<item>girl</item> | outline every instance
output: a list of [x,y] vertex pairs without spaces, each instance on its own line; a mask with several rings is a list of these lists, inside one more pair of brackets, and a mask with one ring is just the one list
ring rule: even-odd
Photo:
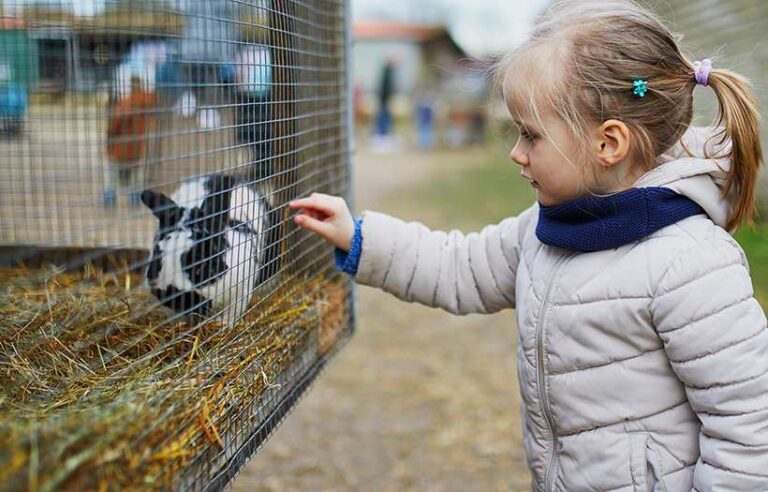
[[[754,215],[757,170],[762,161],[755,99],[746,79],[730,71],[711,67],[710,61],[692,62],[679,51],[674,37],[654,15],[628,0],[559,1],[538,20],[531,38],[502,61],[497,72],[507,106],[521,133],[510,155],[537,192],[537,203],[523,213],[469,235],[438,232],[371,211],[354,222],[343,199],[319,194],[292,202],[296,223],[335,244],[341,267],[362,283],[384,289],[399,297],[462,314],[516,308],[518,324],[518,372],[522,403],[524,441],[535,490],[593,491],[768,490],[768,333],[765,315],[754,297],[745,254],[729,233]],[[691,128],[693,90],[697,84],[713,90],[719,102],[718,129]]]

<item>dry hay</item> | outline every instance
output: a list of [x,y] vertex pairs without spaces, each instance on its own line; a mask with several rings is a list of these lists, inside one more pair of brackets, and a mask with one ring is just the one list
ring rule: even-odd
[[211,465],[238,431],[232,424],[274,389],[282,371],[315,340],[315,358],[333,346],[347,324],[346,283],[318,278],[294,283],[275,292],[266,308],[260,305],[234,326],[228,327],[216,320],[198,324],[181,320],[169,323],[166,312],[145,309],[156,302],[144,289],[131,288],[141,279],[136,274],[105,274],[91,267],[80,273],[52,273],[40,276],[23,269],[0,269],[0,413],[0,488],[19,490],[104,490],[178,488],[181,472],[196,479],[190,471],[200,462]]

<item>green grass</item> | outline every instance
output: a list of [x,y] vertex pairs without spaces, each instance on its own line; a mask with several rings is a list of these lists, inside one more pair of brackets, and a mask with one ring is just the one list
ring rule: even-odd
[[[416,187],[399,191],[397,197],[398,209],[423,211],[420,218],[428,218],[427,223],[430,227],[446,229],[458,228],[467,231],[478,230],[486,224],[497,222],[506,217],[516,215],[534,202],[535,195],[530,185],[519,176],[520,168],[507,158],[508,150],[499,143],[493,143],[485,148],[458,152],[454,158],[467,161],[458,167],[446,162],[446,172],[441,173],[426,185],[421,184]],[[745,227],[734,236],[747,254],[753,283],[757,297],[764,309],[768,309],[768,223],[761,223],[752,228]]]
[[750,267],[750,272],[757,297],[764,309],[768,309],[768,224],[763,223],[757,224],[754,228],[744,227],[735,235],[735,238],[746,252]]
[[[446,160],[443,164],[444,170],[426,185],[420,184],[409,189],[397,191],[397,208],[404,210],[419,210],[421,216],[427,216],[429,227],[447,229],[457,228],[467,231],[478,230],[485,225],[499,221],[507,217],[518,214],[534,203],[535,193],[531,186],[520,177],[520,168],[507,158],[508,151],[499,144],[493,144],[486,147],[471,150],[441,152],[439,159]],[[455,159],[459,162],[450,162]],[[449,156],[453,152],[455,156]]]

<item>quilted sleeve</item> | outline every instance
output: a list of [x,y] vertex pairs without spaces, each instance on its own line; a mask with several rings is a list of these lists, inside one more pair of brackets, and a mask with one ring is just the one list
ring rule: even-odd
[[518,216],[506,219],[498,224],[487,226],[479,233],[462,234],[458,231],[444,232],[431,230],[417,222],[408,223],[390,216],[374,212],[364,212],[362,222],[362,252],[355,280],[360,283],[383,289],[404,300],[441,308],[454,314],[485,313],[495,312],[515,305],[515,284],[520,254],[521,232],[533,213],[535,205]]
[[765,314],[754,297],[747,264],[742,251],[734,241],[724,239],[702,242],[673,261],[663,276],[651,304],[651,314],[673,369],[685,386],[689,402],[701,421],[700,456],[695,467],[694,489],[699,491],[722,490],[768,490],[768,332]]

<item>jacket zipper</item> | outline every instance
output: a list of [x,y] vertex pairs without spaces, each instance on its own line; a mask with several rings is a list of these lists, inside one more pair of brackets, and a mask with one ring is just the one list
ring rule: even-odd
[[556,452],[557,438],[552,421],[551,410],[546,396],[544,366],[544,318],[546,311],[546,305],[556,276],[566,260],[575,255],[575,251],[569,251],[567,254],[560,258],[554,267],[547,286],[540,310],[537,326],[537,374],[539,395],[546,424],[552,440],[551,449],[547,465],[545,469],[545,492],[550,492],[552,489],[554,477],[552,473],[553,466],[556,460]]

